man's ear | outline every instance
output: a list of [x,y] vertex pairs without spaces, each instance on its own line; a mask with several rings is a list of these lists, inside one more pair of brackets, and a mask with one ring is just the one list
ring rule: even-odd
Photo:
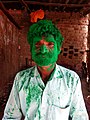
[[61,52],[61,48],[58,49],[58,54],[62,53]]

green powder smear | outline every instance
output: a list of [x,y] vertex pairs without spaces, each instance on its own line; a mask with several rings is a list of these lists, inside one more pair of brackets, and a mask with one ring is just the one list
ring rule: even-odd
[[[36,23],[30,26],[30,28],[28,32],[28,43],[30,44],[30,48],[32,55],[32,59],[40,66],[46,66],[52,64],[53,64],[57,61],[58,57],[58,55],[60,52],[60,48],[62,44],[63,38],[60,32],[56,26],[51,22],[53,21],[47,20],[41,20]],[[41,39],[42,41],[42,37],[44,36],[46,41],[49,42],[53,42],[54,44],[54,48],[52,49],[46,49],[48,48],[44,45],[40,47],[39,51],[35,49],[37,48],[35,47],[36,43],[40,41]],[[37,53],[39,52],[43,53],[41,54]],[[43,58],[42,54],[45,54]]]
[[58,57],[58,55],[60,52],[61,51],[57,49],[57,45],[56,41],[55,41],[53,36],[51,35],[48,36],[44,38],[47,43],[51,43],[51,41],[54,45],[53,48],[48,47],[44,45],[39,46],[39,51],[36,47],[36,43],[41,42],[39,41],[43,39],[40,37],[34,37],[34,41],[32,47],[31,54],[32,52],[32,59],[40,66],[46,66],[52,64],[53,64],[57,61]]
[[30,84],[29,88],[27,90],[27,95],[26,99],[27,111],[29,107],[32,102],[37,101],[35,102],[40,103],[41,99],[42,92],[42,88],[41,90],[40,87],[37,85],[32,85]]
[[45,36],[50,34],[54,36],[55,41],[57,42],[58,48],[60,48],[64,39],[61,33],[60,34],[60,30],[53,24],[51,20],[42,20],[38,21],[38,22],[33,24],[33,25],[30,26],[27,37],[28,42],[32,48],[32,46],[34,37],[37,36],[38,36],[42,37],[44,34]]

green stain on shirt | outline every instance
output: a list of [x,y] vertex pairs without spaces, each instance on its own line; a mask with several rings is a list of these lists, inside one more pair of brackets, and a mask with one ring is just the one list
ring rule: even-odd
[[30,85],[26,92],[27,96],[26,95],[26,99],[27,111],[29,107],[31,102],[32,102],[36,101],[38,105],[39,101],[40,103],[42,93],[42,89],[37,85],[34,85],[30,84]]

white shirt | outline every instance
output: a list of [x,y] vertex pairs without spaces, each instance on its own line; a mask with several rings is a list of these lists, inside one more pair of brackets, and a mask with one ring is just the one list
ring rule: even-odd
[[43,82],[38,71],[36,66],[27,69],[19,72],[16,76],[14,82],[11,93],[8,100],[4,113],[2,120],[21,120],[22,115],[26,117],[25,118],[24,120],[69,120],[69,115],[72,119],[73,120],[89,120],[82,94],[81,87],[81,85],[79,77],[74,71],[70,70],[58,65],[57,64],[53,76],[52,74],[46,85]]

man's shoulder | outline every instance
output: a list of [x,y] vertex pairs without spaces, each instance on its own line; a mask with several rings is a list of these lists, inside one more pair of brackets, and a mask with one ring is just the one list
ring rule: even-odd
[[68,74],[66,73],[70,74],[78,76],[79,75],[75,72],[77,71],[72,70],[60,65],[57,65],[58,69],[61,71],[62,71],[63,74]]
[[79,75],[74,71],[59,65],[58,66],[59,71],[61,71],[63,80],[64,80],[68,87],[73,86],[75,89],[77,85],[80,80]]
[[32,77],[34,77],[34,74],[35,66],[31,67],[20,71],[16,74],[15,79],[15,81],[19,82],[23,82],[26,81]]
[[27,87],[29,82],[32,76],[33,78],[34,76],[34,74],[35,66],[33,67],[31,67],[24,70],[19,71],[16,75],[15,78],[14,83],[15,81],[15,86],[17,86],[19,92],[22,88],[23,88]]
[[63,78],[67,79],[65,80],[70,80],[74,82],[79,80],[80,78],[78,74],[74,71],[72,70],[59,65],[58,64],[58,69],[61,74],[62,74]]
[[17,76],[21,76],[19,77],[30,75],[34,72],[35,66],[31,67],[30,67],[26,69],[20,71],[15,75]]

